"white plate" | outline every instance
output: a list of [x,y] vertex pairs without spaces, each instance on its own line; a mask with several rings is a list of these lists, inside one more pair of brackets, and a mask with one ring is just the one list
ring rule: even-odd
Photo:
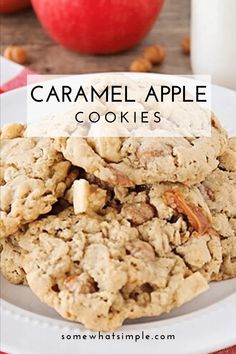
[[[128,334],[139,335],[143,331],[151,337],[157,334],[161,335],[174,334],[176,340],[141,340],[136,343],[131,340],[95,340],[89,339],[85,340],[61,340],[61,334],[87,334],[91,333],[78,323],[74,323],[63,320],[57,313],[39,301],[27,287],[12,285],[1,277],[1,296],[2,300],[1,319],[1,350],[16,354],[62,354],[66,353],[109,354],[131,353],[142,354],[147,351],[151,354],[157,353],[172,354],[204,354],[236,344],[236,280],[234,279],[210,285],[210,290],[180,308],[158,317],[128,321],[115,334]],[[224,126],[231,135],[236,135],[236,92],[216,86],[212,86],[212,107]],[[25,101],[26,97],[26,89],[22,88],[1,95],[1,118],[3,123],[13,121],[25,121],[26,113]],[[91,79],[91,75],[81,75],[81,82],[85,82]],[[160,74],[155,76],[162,78]]]

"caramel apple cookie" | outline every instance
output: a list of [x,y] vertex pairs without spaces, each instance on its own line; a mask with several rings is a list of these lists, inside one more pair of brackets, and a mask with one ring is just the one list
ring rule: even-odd
[[51,209],[52,205],[57,201],[58,197],[62,196],[66,187],[66,181],[69,169],[71,164],[63,158],[62,154],[57,152],[54,147],[54,142],[52,139],[17,138],[13,139],[3,139],[1,145],[1,170],[0,183],[1,213],[0,225],[1,229],[1,237],[5,237],[14,233],[22,225],[37,219],[40,215],[48,213]]
[[182,182],[183,184],[190,185],[203,181],[205,177],[211,173],[218,165],[217,157],[223,153],[226,147],[226,135],[214,115],[212,117],[212,137],[186,138],[182,137],[176,138],[136,138],[132,137],[128,138],[104,138],[88,139],[76,137],[64,138],[58,139],[57,149],[63,153],[66,159],[76,166],[82,167],[85,171],[114,186],[132,187],[136,185],[148,184],[165,181],[176,182]]
[[122,325],[124,319],[159,315],[183,304],[207,289],[207,280],[198,272],[191,272],[180,257],[170,253],[161,258],[157,255],[153,246],[144,240],[136,227],[132,227],[130,223],[112,209],[108,209],[101,215],[93,213],[89,214],[75,215],[71,206],[57,216],[49,216],[28,225],[26,232],[17,235],[20,247],[27,253],[24,260],[24,268],[29,286],[36,295],[44,302],[52,307],[66,319],[83,323],[87,329],[106,331],[111,331]]

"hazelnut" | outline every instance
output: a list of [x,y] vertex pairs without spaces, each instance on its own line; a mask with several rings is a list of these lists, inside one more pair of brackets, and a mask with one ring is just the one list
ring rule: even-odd
[[184,54],[189,55],[190,53],[190,37],[186,37],[182,39],[181,45],[182,51]]
[[64,285],[70,292],[74,292],[78,289],[79,293],[84,294],[94,293],[96,290],[96,285],[94,279],[85,273],[81,274],[75,275],[72,275],[67,277],[64,281]]
[[140,225],[151,219],[155,216],[155,211],[154,207],[149,204],[142,202],[141,203],[127,204],[123,205],[122,212],[126,218],[132,222],[132,224],[137,225],[135,226]]
[[130,71],[135,72],[149,72],[151,70],[152,66],[152,64],[147,59],[143,58],[138,58],[132,62],[129,68]]
[[155,259],[155,253],[153,247],[148,243],[144,241],[140,240],[137,240],[132,243],[127,245],[127,248],[131,255],[136,258],[142,259],[146,261],[154,261]]
[[154,45],[147,47],[144,51],[144,57],[153,64],[161,64],[163,61],[166,55],[165,50],[164,48],[158,45]]
[[27,59],[27,55],[25,49],[21,47],[15,46],[10,46],[6,48],[4,52],[4,56],[8,59],[22,65],[26,63]]
[[128,176],[127,176],[117,169],[113,167],[108,168],[110,169],[112,175],[107,179],[108,183],[114,186],[127,187],[134,187],[134,184],[132,180],[130,180]]

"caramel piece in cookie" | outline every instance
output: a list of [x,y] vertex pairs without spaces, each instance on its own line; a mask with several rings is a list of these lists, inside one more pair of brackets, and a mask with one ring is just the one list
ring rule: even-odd
[[210,222],[209,218],[205,215],[202,209],[195,205],[191,203],[187,203],[184,197],[178,189],[178,187],[174,187],[174,188],[170,190],[165,192],[164,197],[167,204],[172,208],[177,210],[177,211],[186,215],[189,221],[192,226],[199,234],[203,234],[209,230],[210,226]]
[[13,234],[22,225],[37,219],[40,215],[48,213],[59,197],[63,195],[66,187],[65,183],[70,165],[70,162],[66,161],[61,154],[55,150],[53,140],[46,138],[42,139],[24,138],[15,138],[17,139],[5,140],[2,141],[1,157],[1,184],[0,188],[1,208],[1,217],[0,221],[1,231],[1,238]]

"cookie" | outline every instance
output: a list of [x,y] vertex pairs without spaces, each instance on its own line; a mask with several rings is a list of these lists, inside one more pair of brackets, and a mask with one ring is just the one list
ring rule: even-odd
[[217,157],[223,153],[226,147],[226,135],[215,116],[212,116],[212,137],[186,138],[104,138],[88,139],[76,137],[64,138],[58,139],[58,148],[67,160],[71,161],[73,165],[81,167],[87,172],[94,175],[112,186],[132,187],[136,185],[149,184],[166,181],[175,182],[180,182],[187,185],[191,185],[200,182],[216,168],[219,163]]
[[100,215],[94,213],[79,215],[75,215],[71,206],[57,216],[51,216],[29,224],[25,233],[17,235],[19,244],[27,254],[24,260],[24,268],[29,286],[39,299],[52,307],[66,319],[83,323],[87,329],[106,331],[111,331],[122,325],[125,319],[146,316],[156,316],[164,312],[169,312],[172,308],[177,307],[190,300],[207,289],[207,280],[198,272],[191,272],[180,257],[170,252],[163,257],[159,257],[151,244],[143,240],[141,233],[113,209],[108,209]]
[[70,163],[63,158],[62,154],[57,152],[54,147],[54,141],[51,139],[16,138],[14,139],[2,139],[1,158],[0,197],[1,199],[1,217],[0,221],[1,233],[1,237],[5,237],[14,233],[22,225],[37,219],[40,215],[48,213],[59,197],[63,195],[65,189]]

